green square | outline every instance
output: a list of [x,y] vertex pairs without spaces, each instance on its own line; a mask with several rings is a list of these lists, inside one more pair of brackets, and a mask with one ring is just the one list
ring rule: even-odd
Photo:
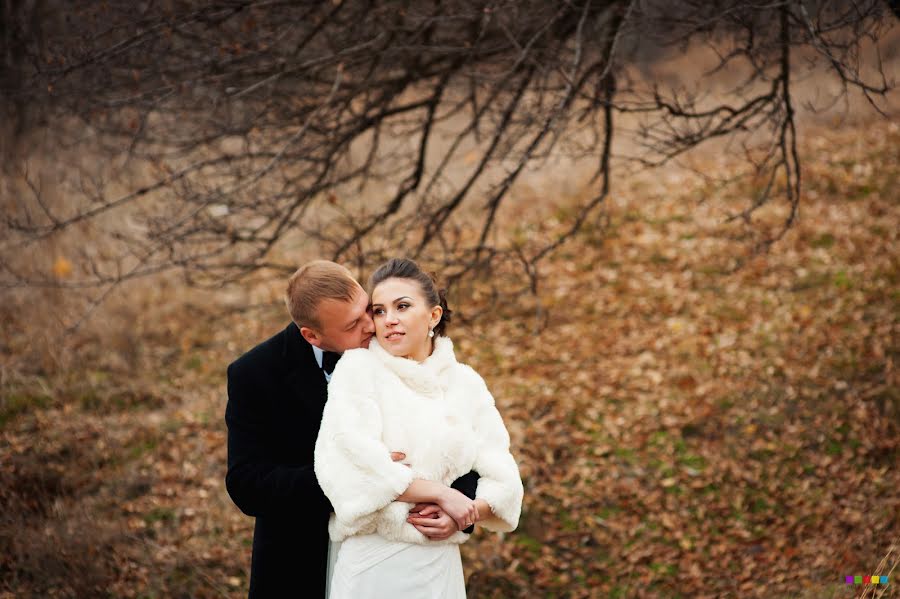
[[854,577],[854,583],[857,584],[862,584],[862,576],[860,575],[858,575]]

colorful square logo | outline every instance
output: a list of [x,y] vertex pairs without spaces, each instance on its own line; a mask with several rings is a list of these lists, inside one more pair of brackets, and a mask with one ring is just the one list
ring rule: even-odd
[[867,585],[872,584],[888,585],[890,577],[881,575],[848,575],[844,577],[845,584],[850,585],[859,584],[863,584]]

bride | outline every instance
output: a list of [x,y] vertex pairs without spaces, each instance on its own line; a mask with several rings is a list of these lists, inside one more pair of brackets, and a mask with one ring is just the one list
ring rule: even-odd
[[[333,372],[315,452],[315,474],[335,510],[328,525],[332,542],[341,542],[330,583],[330,598],[465,598],[465,587],[459,547],[469,536],[460,531],[476,522],[486,529],[503,532],[516,529],[521,509],[523,488],[518,468],[509,450],[509,435],[482,378],[473,369],[456,361],[452,341],[444,334],[450,313],[433,280],[411,260],[394,259],[381,266],[371,277],[372,312],[377,335],[368,348],[346,351]],[[443,541],[426,537],[428,517],[439,517],[442,510],[459,528]],[[451,482],[472,469],[480,474],[474,501],[449,486]],[[409,512],[419,503],[437,504],[416,516]],[[391,450],[406,454],[405,464],[391,461]]]

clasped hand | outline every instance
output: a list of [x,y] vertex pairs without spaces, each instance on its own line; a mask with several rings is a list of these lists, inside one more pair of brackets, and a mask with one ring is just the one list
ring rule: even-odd
[[[410,510],[407,521],[423,534],[433,540],[445,540],[458,530],[462,530],[475,523],[478,518],[478,511],[473,500],[454,489],[447,487],[445,492],[438,498],[437,503],[418,503]],[[391,452],[392,461],[402,461],[407,456],[399,452]]]

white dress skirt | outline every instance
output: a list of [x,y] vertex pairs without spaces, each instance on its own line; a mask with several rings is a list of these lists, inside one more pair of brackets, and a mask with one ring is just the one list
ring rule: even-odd
[[427,545],[390,541],[376,534],[351,536],[338,544],[332,543],[328,552],[336,552],[337,556],[332,568],[332,554],[329,560],[328,599],[382,599],[388,597],[392,599],[465,599],[466,593],[459,544],[433,544]]

